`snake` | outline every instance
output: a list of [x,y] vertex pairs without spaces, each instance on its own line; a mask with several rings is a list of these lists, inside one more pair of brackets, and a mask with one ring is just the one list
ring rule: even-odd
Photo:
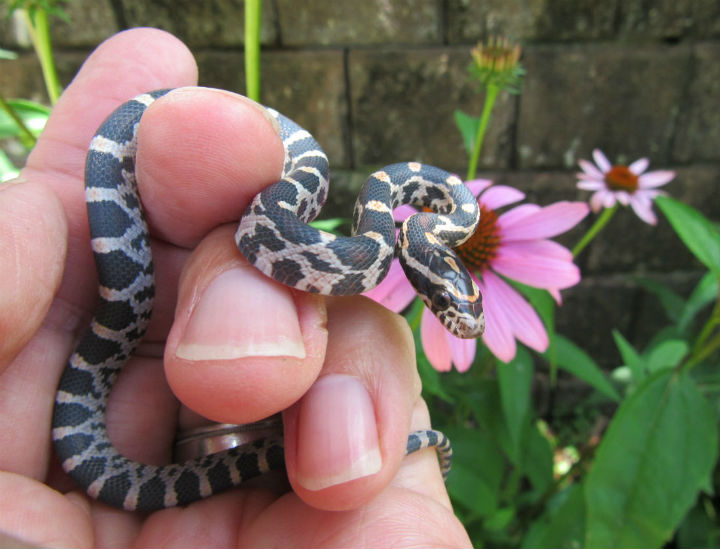
[[[108,435],[105,414],[110,392],[122,368],[144,336],[151,317],[155,286],[149,232],[136,182],[135,167],[138,127],[144,112],[156,100],[173,90],[165,89],[141,94],[118,107],[100,126],[90,143],[85,166],[85,195],[92,248],[98,276],[98,302],[89,327],[80,338],[60,378],[52,418],[52,437],[56,454],[65,472],[92,497],[120,509],[147,511],[188,504],[236,486],[253,477],[285,468],[282,435],[272,436],[188,461],[159,466],[135,462],[117,451]],[[276,110],[267,109],[279,126],[285,154],[282,178],[259,193],[246,208],[234,237],[241,254],[263,273],[281,283],[304,291],[328,295],[355,295],[371,289],[384,278],[396,254],[420,297],[449,331],[459,337],[479,337],[484,327],[481,293],[452,248],[468,239],[481,215],[475,198],[459,178],[433,166],[411,162],[390,165],[372,174],[359,193],[353,215],[352,237],[320,231],[308,224],[316,217],[328,193],[328,159],[311,134]],[[452,452],[449,440],[441,432],[430,429],[410,432],[405,454],[436,447],[444,476],[448,473]],[[421,209],[397,230],[391,211],[400,204],[412,204]]]

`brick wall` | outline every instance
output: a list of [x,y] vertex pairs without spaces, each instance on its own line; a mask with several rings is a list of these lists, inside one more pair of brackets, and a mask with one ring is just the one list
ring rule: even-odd
[[[265,0],[263,17],[262,99],[307,127],[324,146],[334,169],[328,215],[348,215],[357,190],[373,167],[402,160],[421,160],[463,173],[466,157],[451,117],[455,107],[478,115],[483,102],[465,73],[472,44],[493,34],[504,34],[522,43],[527,74],[522,96],[499,99],[481,160],[480,174],[525,190],[533,201],[543,204],[560,199],[587,198],[573,187],[577,158],[587,158],[594,147],[601,147],[612,160],[627,161],[648,155],[654,167],[672,167],[679,175],[667,190],[718,220],[720,215],[720,4],[715,0],[375,0],[363,1]],[[585,280],[567,293],[557,321],[561,330],[610,365],[616,360],[609,333],[613,325],[641,345],[661,322],[658,304],[639,290],[628,274],[650,274],[686,292],[698,278],[699,266],[681,246],[663,219],[657,228],[650,228],[625,211],[580,258]],[[73,24],[56,23],[52,30],[62,79],[68,82],[93,46],[120,29],[142,25],[161,27],[181,37],[197,55],[201,84],[243,92],[243,2],[239,0],[74,0],[66,7]],[[0,64],[0,89],[5,95],[44,98],[39,68],[32,54],[25,49],[19,60]],[[0,46],[22,50],[26,43],[11,21],[0,22]],[[565,243],[575,243],[583,228],[565,237]]]

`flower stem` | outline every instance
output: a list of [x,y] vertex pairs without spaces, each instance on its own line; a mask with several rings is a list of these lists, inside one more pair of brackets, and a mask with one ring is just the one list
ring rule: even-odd
[[246,93],[247,97],[257,102],[260,100],[260,33],[261,15],[262,9],[261,4],[261,0],[245,0],[245,60],[246,82]]
[[36,138],[25,124],[21,117],[17,114],[10,104],[6,100],[0,93],[0,108],[5,111],[16,124],[23,135],[23,138],[27,141],[25,145],[32,148],[36,142]]
[[49,31],[48,19],[48,15],[46,10],[39,8],[34,11],[33,18],[27,10],[22,10],[31,38],[36,54],[40,62],[45,83],[49,98],[52,105],[56,104],[61,92],[61,88],[54,61]]
[[491,83],[487,84],[485,100],[476,136],[474,142],[472,154],[469,163],[466,180],[466,182],[475,178],[481,150],[487,128],[489,124],[491,113],[500,90],[500,86]]
[[575,246],[572,251],[573,257],[577,257],[581,252],[607,224],[617,210],[617,205],[613,206],[614,207],[604,209],[593,224],[588,231]]
[[689,370],[702,361],[720,347],[720,333],[716,333],[711,339],[710,337],[717,326],[720,325],[720,299],[716,303],[710,316],[697,338],[690,356],[686,363],[681,363],[680,367],[685,368]]

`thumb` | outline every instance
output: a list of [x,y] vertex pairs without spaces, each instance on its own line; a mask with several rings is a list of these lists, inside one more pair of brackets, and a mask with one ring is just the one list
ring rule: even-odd
[[45,316],[56,293],[62,278],[67,247],[67,221],[60,201],[50,188],[40,183],[17,181],[0,185],[0,289],[0,373],[4,370],[37,331]]

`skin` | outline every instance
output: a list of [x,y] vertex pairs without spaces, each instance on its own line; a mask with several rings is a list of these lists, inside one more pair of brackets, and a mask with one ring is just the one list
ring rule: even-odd
[[[282,492],[260,482],[191,505],[149,514],[127,513],[88,499],[61,470],[50,445],[50,421],[57,382],[76,341],[92,315],[97,284],[90,248],[82,180],[86,149],[99,123],[118,105],[141,92],[159,88],[191,86],[197,82],[197,67],[188,49],[171,35],[151,29],[136,29],[111,37],[92,54],[62,97],[18,181],[0,188],[0,397],[0,546],[18,546],[18,540],[37,546],[347,546],[470,546],[467,534],[453,515],[433,449],[402,458],[408,431],[429,426],[428,412],[420,396],[411,336],[403,319],[362,297],[331,299],[299,293],[259,277],[235,250],[232,235],[237,219],[254,194],[279,177],[283,155],[281,142],[263,113],[247,100],[222,92],[191,88],[158,101],[149,109],[140,128],[137,172],[140,190],[150,223],[158,293],[148,336],[122,373],[109,402],[108,425],[115,446],[128,456],[150,463],[168,463],[175,432],[209,419],[240,424],[283,411],[288,474],[293,490]],[[342,428],[344,394],[328,392],[327,379],[338,380],[366,405],[381,458],[378,472],[310,490],[305,480],[343,463],[347,456],[327,457],[320,435]],[[178,346],[190,333],[196,345],[230,324],[238,342],[262,322],[280,334],[291,325],[305,349],[305,356],[246,356],[234,359],[178,358]],[[274,322],[270,306],[253,315],[207,314],[214,281],[228,271],[242,283],[223,288],[229,302],[245,303],[243,279],[255,294],[282,304],[292,323]]]

